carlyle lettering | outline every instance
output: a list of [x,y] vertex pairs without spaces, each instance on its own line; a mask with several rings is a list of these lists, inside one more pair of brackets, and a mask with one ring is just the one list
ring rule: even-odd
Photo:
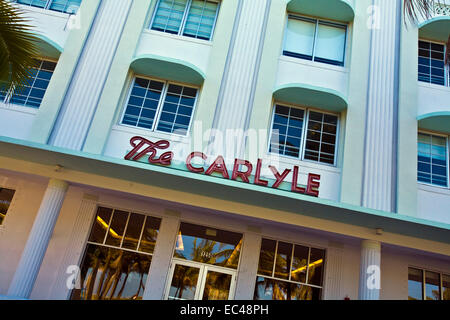
[[[223,157],[219,155],[211,165],[205,170],[203,166],[194,166],[191,161],[195,158],[200,158],[205,162],[208,158],[203,152],[191,152],[186,159],[186,168],[191,172],[199,174],[211,175],[216,174],[220,175],[224,178],[249,183],[254,167],[252,163],[246,160],[239,159],[235,159],[231,177],[231,179]],[[155,143],[142,137],[134,137],[129,141],[133,148],[125,157],[126,160],[138,161],[143,157],[148,155],[148,162],[152,164],[171,165],[174,154],[169,151],[162,153],[158,158],[156,150],[165,150],[169,148],[171,142],[162,140]],[[305,194],[316,197],[319,197],[320,175],[310,173],[308,175],[306,188],[298,185],[299,166],[295,166],[291,169],[286,169],[280,173],[277,168],[273,166],[268,166],[274,177],[275,181],[270,188],[278,189],[285,180],[292,173],[291,191],[297,193]],[[262,159],[258,159],[256,166],[253,184],[268,187],[269,181],[261,179]]]
[[170,165],[174,155],[173,152],[166,152],[162,154],[159,158],[156,158],[157,154],[157,149],[163,150],[167,149],[170,145],[169,141],[163,140],[154,143],[142,137],[134,137],[130,140],[130,144],[134,147],[125,157],[126,160],[138,161],[147,154],[149,163],[153,164]]

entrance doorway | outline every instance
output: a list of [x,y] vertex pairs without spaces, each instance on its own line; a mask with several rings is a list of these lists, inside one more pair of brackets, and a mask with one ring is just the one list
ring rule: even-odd
[[189,261],[182,261],[174,258],[170,272],[170,280],[166,292],[165,299],[172,300],[228,300],[233,299],[234,295],[236,278],[236,271],[225,268]]

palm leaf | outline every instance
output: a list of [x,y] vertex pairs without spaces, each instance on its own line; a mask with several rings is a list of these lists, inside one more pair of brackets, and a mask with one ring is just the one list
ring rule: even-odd
[[404,19],[408,18],[412,24],[417,24],[420,18],[421,17],[427,19],[431,17],[434,11],[435,5],[436,3],[440,3],[440,0],[404,0]]
[[17,90],[23,87],[29,80],[31,76],[30,70],[36,66],[36,59],[38,56],[38,48],[37,46],[38,38],[33,35],[31,31],[32,26],[29,25],[29,20],[23,16],[23,12],[17,7],[12,5],[6,0],[0,0],[0,91],[5,92],[10,96]]
[[[405,25],[407,17],[412,24],[417,24],[420,18],[423,18],[427,20],[431,18],[435,12],[435,8],[437,4],[441,4],[443,2],[440,0],[404,0],[404,13]],[[446,45],[445,62],[446,66],[450,66],[450,33],[449,38]]]

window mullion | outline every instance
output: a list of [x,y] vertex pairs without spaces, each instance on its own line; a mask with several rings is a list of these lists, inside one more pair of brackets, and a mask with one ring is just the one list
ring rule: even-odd
[[278,247],[279,241],[276,241],[276,245],[274,257],[274,261],[272,273],[272,277],[275,277],[275,270],[277,258],[278,252]]
[[319,20],[316,20],[316,24],[314,37],[313,44],[312,57],[312,61],[315,61],[315,54],[316,48],[318,37]]
[[163,91],[161,92],[161,96],[157,109],[155,116],[155,120],[152,127],[152,131],[157,131],[157,127],[159,123],[164,103],[166,99],[167,94],[169,85],[168,81],[164,82]]
[[308,109],[307,111],[305,108],[304,118],[303,131],[301,143],[301,158],[299,159],[303,160],[305,159],[306,145],[308,132],[309,116],[310,110]]
[[102,244],[106,244],[106,240],[109,232],[112,221],[114,215],[116,210],[114,209],[113,208],[110,219],[109,220],[107,229],[103,240]]
[[183,35],[184,33],[185,26],[187,19],[190,8],[191,8],[192,0],[188,0],[186,4],[185,11],[182,19],[180,23],[180,29],[178,33],[178,35]]
[[128,214],[127,221],[126,221],[122,237],[119,247],[122,248],[126,233],[129,221],[131,216],[131,212],[128,212]]

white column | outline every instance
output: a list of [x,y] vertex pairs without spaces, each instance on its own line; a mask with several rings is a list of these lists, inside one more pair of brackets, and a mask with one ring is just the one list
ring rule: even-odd
[[361,261],[360,268],[359,291],[359,300],[379,300],[380,294],[380,284],[381,280],[380,277],[381,247],[381,243],[377,241],[369,240],[363,240],[361,244]]
[[20,261],[13,278],[8,291],[8,296],[20,298],[29,298],[42,263],[60,211],[61,207],[63,203],[68,186],[67,182],[55,179],[51,179],[49,183],[38,212],[23,252]]
[[239,268],[234,299],[237,300],[253,300],[254,294],[255,282],[257,274],[262,237],[259,233],[249,232],[245,232],[243,240],[243,246],[241,252],[241,256],[239,264]]
[[170,268],[171,263],[176,240],[178,232],[180,219],[177,217],[166,217],[162,219],[160,228],[149,272],[145,286],[145,290],[143,296],[143,300],[162,300],[166,286],[167,274]]

